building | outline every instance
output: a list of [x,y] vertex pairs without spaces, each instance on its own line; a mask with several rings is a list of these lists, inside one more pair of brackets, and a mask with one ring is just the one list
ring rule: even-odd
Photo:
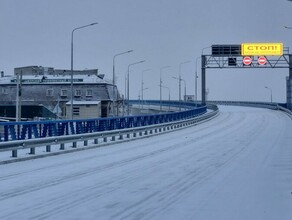
[[[14,76],[5,76],[2,72],[0,79],[0,117],[16,117],[17,108],[20,113],[22,118],[40,117],[51,118],[72,118],[67,104],[67,110],[66,107],[66,103],[71,102],[71,71],[38,66],[27,66],[27,67],[14,68]],[[91,105],[97,106],[101,109],[97,113],[96,117],[108,117],[111,113],[113,97],[113,93],[119,100],[119,96],[116,86],[115,89],[110,81],[104,79],[104,75],[98,73],[97,69],[88,70],[73,71],[73,105],[82,102],[87,102],[86,106]],[[89,114],[89,116],[94,118],[95,114]],[[31,106],[28,108],[25,106]],[[30,109],[34,111],[26,110]]]
[[[73,101],[73,113],[74,119],[78,119],[91,118],[101,117],[101,101]],[[67,102],[66,105],[66,113],[67,111],[70,115],[71,113],[71,102]]]
[[191,102],[189,101],[194,101],[195,100],[195,96],[193,95],[184,95],[184,101]]

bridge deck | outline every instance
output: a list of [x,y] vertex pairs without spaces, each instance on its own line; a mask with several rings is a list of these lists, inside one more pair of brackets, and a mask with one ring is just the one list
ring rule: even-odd
[[292,122],[285,114],[277,111],[245,107],[230,107],[222,106],[220,116],[208,122],[189,128],[153,137],[82,152],[5,165],[0,166],[0,219],[112,219],[245,219],[292,219]]

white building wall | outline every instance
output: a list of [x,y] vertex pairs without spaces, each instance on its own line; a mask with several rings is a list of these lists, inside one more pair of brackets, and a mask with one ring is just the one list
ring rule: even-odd
[[[74,102],[76,103],[73,103],[73,119],[80,119],[93,118],[97,118],[101,117],[101,102],[94,102],[96,103],[91,102],[85,103],[87,102],[78,103]],[[66,104],[66,118],[69,119],[71,118],[71,106],[69,102],[67,103]]]

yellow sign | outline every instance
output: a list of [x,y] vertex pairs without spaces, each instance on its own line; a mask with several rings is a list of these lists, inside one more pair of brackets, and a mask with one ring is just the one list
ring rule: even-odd
[[241,55],[244,56],[282,56],[283,54],[283,44],[281,43],[245,43],[241,44]]

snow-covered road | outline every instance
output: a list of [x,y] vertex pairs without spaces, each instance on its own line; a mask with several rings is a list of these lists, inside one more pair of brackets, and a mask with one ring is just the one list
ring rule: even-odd
[[96,149],[10,164],[0,166],[0,219],[95,219],[102,220],[106,219],[209,220],[292,220],[292,121],[283,113],[271,110],[242,107],[227,107],[221,106],[219,116],[211,121],[189,128],[156,136]]

